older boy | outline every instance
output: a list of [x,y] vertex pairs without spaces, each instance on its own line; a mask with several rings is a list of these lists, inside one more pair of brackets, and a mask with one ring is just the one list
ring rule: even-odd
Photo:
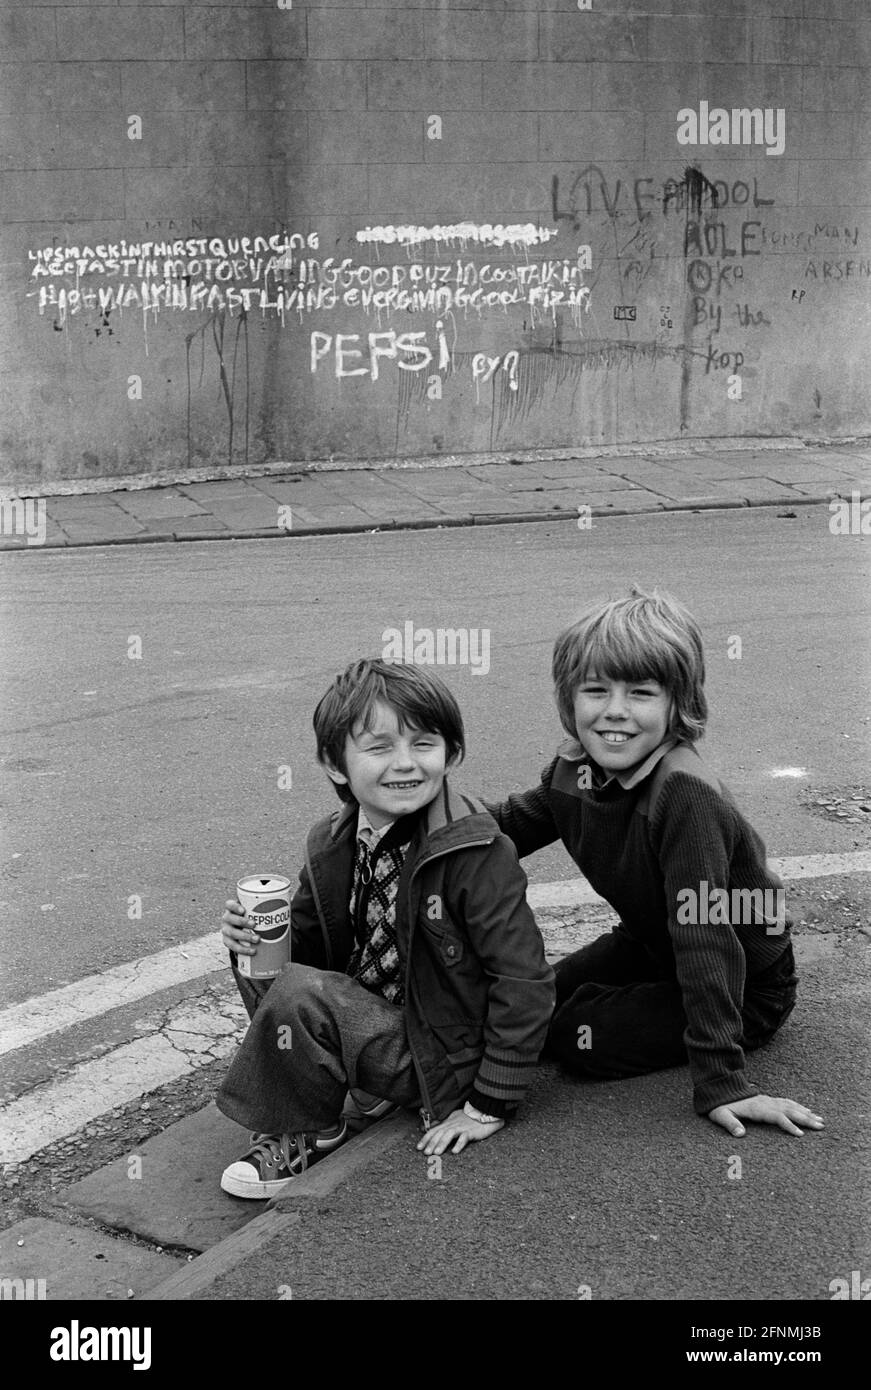
[[[781,881],[768,869],[763,841],[695,750],[708,718],[701,630],[692,615],[669,595],[632,588],[627,597],[591,606],[556,639],[552,667],[558,707],[569,742],[562,745],[533,790],[509,797],[493,814],[522,857],[559,838],[590,883],[620,915],[616,928],[566,957],[557,966],[557,1001],[548,1046],[569,1070],[588,1078],[613,1080],[690,1062],[695,1110],[737,1137],[745,1135],[744,1120],[772,1124],[794,1136],[825,1122],[801,1103],[764,1094],[747,1074],[745,1052],[759,1048],[780,1029],[795,1004],[797,979],[788,920],[767,904],[782,900]],[[708,894],[733,905],[727,914],[708,912]]]
[[251,952],[255,938],[238,903],[228,902],[222,928],[240,991],[253,1022],[216,1098],[222,1112],[256,1132],[251,1149],[223,1173],[222,1187],[233,1195],[263,1199],[283,1191],[307,1166],[344,1142],[343,1102],[348,1088],[400,1105],[421,1105],[426,1132],[418,1147],[429,1154],[460,1150],[497,1132],[516,1109],[532,1078],[554,1003],[553,973],[545,960],[542,940],[525,899],[526,880],[512,847],[481,803],[450,790],[445,775],[464,755],[464,732],[460,711],[448,688],[425,668],[361,659],[336,678],[314,712],[318,756],[345,806],[314,826],[308,837],[306,861],[292,905],[292,964],[273,982],[251,982],[238,974],[234,954]]

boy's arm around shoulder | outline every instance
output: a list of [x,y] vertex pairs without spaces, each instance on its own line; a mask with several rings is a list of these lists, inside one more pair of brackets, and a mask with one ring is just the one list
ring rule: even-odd
[[523,793],[512,793],[500,803],[485,802],[487,809],[496,822],[500,830],[513,842],[518,856],[522,858],[561,838],[551,811],[549,789],[557,761],[555,757],[542,771],[540,784]]
[[546,959],[542,937],[526,899],[527,880],[510,840],[499,832],[489,846],[471,849],[453,858],[450,874],[451,908],[462,923],[488,980],[488,1007],[484,1030],[485,1048],[470,1101],[478,1110],[501,1117],[512,1112],[523,1098],[533,1076],[555,1003],[554,974]]

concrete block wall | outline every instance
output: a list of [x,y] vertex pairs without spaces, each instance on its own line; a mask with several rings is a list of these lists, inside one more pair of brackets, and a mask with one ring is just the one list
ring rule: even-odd
[[[871,300],[871,10],[866,0],[592,0],[585,10],[574,0],[273,0],[269,3],[0,3],[0,362],[6,387],[0,412],[0,472],[5,483],[54,482],[310,460],[557,448],[671,439],[792,434],[830,438],[871,432],[869,304]],[[768,154],[764,130],[726,128],[728,143],[678,143],[679,111],[782,111],[784,149]]]

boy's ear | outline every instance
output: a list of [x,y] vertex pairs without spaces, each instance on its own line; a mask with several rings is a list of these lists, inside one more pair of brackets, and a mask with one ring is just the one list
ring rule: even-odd
[[322,759],[322,765],[329,778],[338,786],[348,786],[349,782],[347,776],[338,769],[333,766],[327,759]]

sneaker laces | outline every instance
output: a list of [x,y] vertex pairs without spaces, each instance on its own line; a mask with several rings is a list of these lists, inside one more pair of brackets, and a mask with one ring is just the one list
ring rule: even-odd
[[[295,1147],[301,1164],[300,1171],[304,1173],[307,1169],[308,1165],[308,1151],[306,1145],[304,1133],[300,1132],[290,1136],[282,1136],[282,1142],[287,1144],[288,1148],[292,1142]],[[288,1167],[290,1170],[290,1162],[288,1159]]]
[[286,1134],[278,1135],[258,1134],[246,1157],[266,1157],[271,1167],[277,1168],[283,1165],[291,1174],[295,1171],[293,1165],[297,1164],[299,1171],[305,1172],[309,1164],[304,1132],[291,1135]]

